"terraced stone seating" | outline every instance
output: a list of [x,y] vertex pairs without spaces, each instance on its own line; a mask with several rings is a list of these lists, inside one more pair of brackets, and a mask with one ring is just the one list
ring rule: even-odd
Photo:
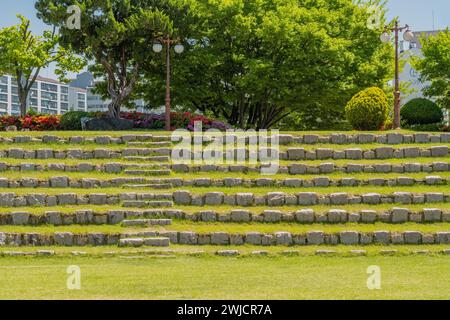
[[[0,139],[0,256],[21,255],[57,255],[59,247],[74,247],[73,255],[83,254],[76,247],[99,246],[105,254],[128,249],[157,250],[168,247],[179,252],[186,250],[191,254],[202,254],[207,246],[214,246],[217,256],[234,257],[249,249],[253,255],[267,255],[270,247],[286,247],[280,254],[297,255],[310,246],[317,255],[337,255],[341,246],[346,246],[348,255],[366,255],[366,247],[377,245],[381,254],[396,254],[396,246],[427,246],[426,250],[414,247],[416,254],[427,254],[431,245],[439,248],[440,252],[450,255],[450,251],[439,246],[450,244],[450,175],[449,156],[450,134],[359,133],[355,134],[282,134],[267,140],[280,143],[280,160],[278,173],[272,177],[259,174],[268,165],[261,162],[221,164],[207,162],[200,164],[182,164],[172,160],[172,151],[177,149],[178,143],[165,134],[123,134],[119,133],[97,134],[92,133],[69,137],[63,133],[30,133],[4,134]],[[234,152],[243,148],[238,144],[250,138],[232,137]],[[205,145],[214,141],[209,137],[204,137]],[[36,247],[35,251],[21,251],[29,247]],[[192,158],[203,154],[188,153]]]

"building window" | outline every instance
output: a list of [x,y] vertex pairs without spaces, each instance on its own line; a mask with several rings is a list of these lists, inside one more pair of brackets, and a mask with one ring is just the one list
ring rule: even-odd
[[58,90],[58,86],[56,85],[45,83],[41,83],[41,89],[47,91],[53,92],[57,92]]

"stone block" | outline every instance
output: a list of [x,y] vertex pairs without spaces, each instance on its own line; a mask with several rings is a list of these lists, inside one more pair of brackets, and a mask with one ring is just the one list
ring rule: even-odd
[[224,197],[224,193],[222,192],[209,192],[205,194],[205,205],[221,205],[223,202]]
[[317,245],[324,244],[325,240],[324,233],[321,231],[310,231],[308,232],[307,233],[307,244],[310,245]]
[[404,223],[408,221],[409,211],[408,209],[402,208],[398,208],[396,207],[392,209],[391,215],[392,219],[392,223]]
[[300,223],[313,223],[315,219],[315,217],[314,210],[310,209],[303,209],[295,212],[295,219]]
[[285,203],[285,193],[281,192],[269,192],[267,195],[268,206],[283,206]]
[[297,194],[298,202],[299,205],[313,205],[317,204],[318,200],[318,196],[317,193],[311,192],[303,192]]
[[358,245],[359,243],[359,233],[355,231],[343,231],[339,233],[339,235],[340,243],[344,245]]
[[280,222],[281,220],[281,215],[282,215],[281,211],[277,210],[264,210],[263,213],[264,218],[264,222]]
[[247,210],[232,210],[231,213],[231,221],[236,222],[249,222],[251,216],[249,211]]
[[236,196],[236,204],[239,206],[252,206],[254,202],[254,197],[253,193],[237,193]]

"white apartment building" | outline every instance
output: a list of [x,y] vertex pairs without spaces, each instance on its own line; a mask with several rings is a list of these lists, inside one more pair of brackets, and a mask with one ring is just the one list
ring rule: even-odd
[[[86,92],[87,90],[87,110],[90,112],[104,112],[108,111],[108,106],[112,100],[109,99],[105,100],[99,95],[93,92],[94,87],[87,87]],[[144,113],[149,111],[145,109],[146,104],[143,99],[133,101],[137,109],[130,110],[124,107],[120,109],[126,112],[131,111],[135,111]]]
[[406,103],[412,99],[417,98],[424,98],[423,90],[430,85],[430,82],[422,82],[420,79],[420,73],[412,67],[409,61],[412,57],[423,57],[422,50],[422,45],[420,41],[421,37],[426,37],[433,36],[437,35],[440,31],[419,31],[413,32],[414,36],[414,39],[406,45],[406,51],[404,48],[406,43],[402,42],[399,47],[402,49],[403,59],[407,61],[404,66],[400,75],[400,80],[409,84],[409,88],[412,92],[406,96],[402,97],[402,104]]
[[[42,77],[39,76],[30,91],[28,99],[28,107],[34,109],[36,112],[46,114],[63,114],[70,110],[78,110],[87,111],[87,102],[86,89],[71,87],[56,80]],[[20,106],[18,94],[17,82],[15,78],[9,75],[0,76],[0,114],[20,115]]]

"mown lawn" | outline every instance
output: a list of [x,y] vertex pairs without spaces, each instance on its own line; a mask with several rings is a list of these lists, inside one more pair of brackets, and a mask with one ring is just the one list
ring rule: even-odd
[[[415,255],[394,257],[323,257],[313,256],[285,257],[279,256],[265,257],[228,258],[211,256],[166,258],[156,257],[144,257],[133,259],[129,257],[114,257],[104,258],[98,257],[0,258],[0,299],[7,299],[448,299],[450,295],[450,282],[447,275],[450,270],[450,256],[421,256]],[[66,286],[67,276],[67,267],[71,265],[78,265],[81,271],[81,290],[68,290]],[[381,267],[381,290],[369,290],[366,284],[368,276],[367,268],[372,265]]]

